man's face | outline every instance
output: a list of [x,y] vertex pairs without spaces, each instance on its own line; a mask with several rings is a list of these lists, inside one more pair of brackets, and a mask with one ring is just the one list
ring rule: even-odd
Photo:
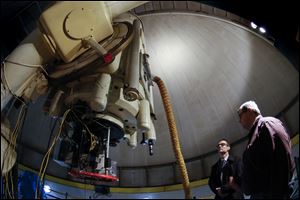
[[222,140],[218,142],[217,146],[218,152],[223,154],[228,152],[230,150],[230,146],[229,145],[226,141]]
[[239,114],[240,121],[239,121],[243,127],[244,128],[248,130],[250,130],[252,126],[253,121],[250,114],[251,114],[251,113],[248,108],[246,111],[241,111]]

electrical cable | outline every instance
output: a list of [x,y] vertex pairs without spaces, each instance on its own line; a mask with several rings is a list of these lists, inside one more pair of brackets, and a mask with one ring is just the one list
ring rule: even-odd
[[[11,154],[8,153],[11,153],[14,149],[14,148],[16,145],[16,140],[17,136],[20,126],[20,122],[23,121],[24,117],[24,104],[21,108],[20,113],[19,111],[18,119],[16,123],[15,127],[13,131],[9,136],[9,144],[5,151],[3,160],[6,160],[7,156]],[[2,171],[4,167],[4,163],[3,161],[1,168]]]
[[1,115],[5,117],[7,117],[10,113],[17,99],[15,98],[13,98],[13,99],[9,101],[5,108],[4,107],[2,112],[1,110]]
[[[96,120],[94,119],[89,119],[92,121],[96,123],[104,128],[108,129],[109,127],[106,126],[102,124]],[[85,114],[83,113],[78,110],[76,110],[76,112],[80,113],[81,115]],[[74,107],[74,111],[76,108],[77,107],[79,107],[79,105],[77,105]],[[105,115],[104,114],[100,115],[100,114],[98,115],[102,117],[103,116],[104,118]]]
[[[23,122],[25,118],[26,109],[25,105],[27,104],[23,104],[20,110],[17,120],[14,130],[10,133],[9,138],[9,143],[6,149],[5,150],[3,157],[4,162],[2,163],[1,170],[1,174],[4,167],[4,163],[6,163],[6,165],[9,165],[11,160],[10,161],[10,157],[7,156],[14,155],[16,144],[17,139],[20,128],[21,126],[19,125],[24,123]],[[13,198],[14,196],[14,184],[12,180],[12,174],[11,169],[9,172],[5,174],[5,183],[6,189],[5,187],[6,194],[8,194],[10,198]],[[12,191],[10,193],[9,181],[9,177]]]
[[3,72],[0,74],[3,74],[3,79],[4,79],[2,82],[2,75],[1,77],[1,81],[3,84],[4,89],[5,91],[7,87],[7,89],[13,96],[24,104],[27,105],[24,101],[12,92],[11,87],[10,87],[6,78],[5,68],[6,68],[5,62],[2,62],[1,64],[1,68]]
[[73,116],[74,115],[82,125],[84,125],[90,135],[91,141],[91,143],[89,151],[93,150],[95,147],[97,143],[97,137],[92,133],[84,122],[83,123],[72,109]]
[[9,173],[11,186],[12,194],[13,199],[15,195],[14,190],[14,185],[12,177],[12,171],[11,169]]
[[47,150],[49,147],[52,136],[54,132],[54,130],[56,126],[57,122],[59,118],[56,118],[53,125],[52,125],[49,138],[47,146]]
[[8,194],[11,199],[13,199],[9,189],[9,184],[8,175],[6,175],[5,178],[5,182],[6,188],[5,189],[6,193],[5,191],[6,195]]
[[146,53],[145,45],[144,40],[144,25],[142,20],[138,15],[133,12],[129,12],[134,16],[140,21],[142,29],[141,36],[142,48],[143,46],[144,53]]
[[130,14],[131,14],[137,18],[141,23],[142,29],[144,33],[144,25],[141,19],[138,15],[131,11]]
[[45,172],[47,168],[50,156],[52,152],[53,148],[61,134],[63,125],[65,121],[67,116],[71,110],[72,109],[67,109],[69,110],[66,110],[63,116],[62,121],[60,125],[58,133],[54,138],[52,143],[50,147],[46,153],[42,161],[41,167],[39,173],[38,180],[40,176],[40,180],[41,181],[37,180],[36,189],[36,198],[39,198],[40,194],[40,190],[39,185],[40,181],[42,183],[44,179]]

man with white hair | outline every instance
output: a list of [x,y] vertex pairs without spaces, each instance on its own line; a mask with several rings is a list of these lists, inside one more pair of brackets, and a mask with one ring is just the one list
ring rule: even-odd
[[247,195],[251,195],[251,199],[269,199],[273,198],[280,199],[288,199],[288,183],[292,176],[292,173],[295,167],[293,159],[291,155],[291,143],[290,138],[283,124],[280,120],[273,117],[263,117],[257,105],[254,101],[247,101],[240,106],[238,110],[241,125],[246,129],[249,130],[249,140],[246,148],[243,154],[243,167],[242,186],[243,192]]

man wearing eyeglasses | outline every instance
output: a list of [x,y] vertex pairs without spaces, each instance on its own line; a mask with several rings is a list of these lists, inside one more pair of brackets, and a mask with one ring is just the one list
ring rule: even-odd
[[242,199],[243,195],[240,188],[241,180],[241,160],[237,157],[229,155],[230,145],[226,139],[220,139],[217,145],[218,152],[220,157],[218,161],[212,166],[211,170],[211,174],[209,180],[209,185],[211,190],[216,194],[214,199]]
[[292,176],[292,173],[295,167],[293,159],[291,155],[291,143],[289,135],[281,121],[273,117],[263,117],[257,105],[254,101],[247,101],[240,106],[238,110],[241,125],[246,129],[249,130],[249,140],[246,148],[243,154],[243,169],[242,184],[243,192],[247,195],[251,195],[250,199],[288,199],[288,183]]

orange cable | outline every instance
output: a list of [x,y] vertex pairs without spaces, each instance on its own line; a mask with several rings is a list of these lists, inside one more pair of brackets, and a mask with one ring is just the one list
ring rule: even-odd
[[189,179],[186,167],[183,156],[181,151],[177,128],[176,129],[176,124],[168,93],[166,88],[163,82],[159,77],[155,76],[152,80],[158,85],[162,98],[164,107],[166,115],[167,115],[167,119],[170,132],[171,140],[172,140],[173,150],[175,154],[180,171],[183,178],[183,186],[185,194],[185,198],[187,199],[191,199],[191,192]]

